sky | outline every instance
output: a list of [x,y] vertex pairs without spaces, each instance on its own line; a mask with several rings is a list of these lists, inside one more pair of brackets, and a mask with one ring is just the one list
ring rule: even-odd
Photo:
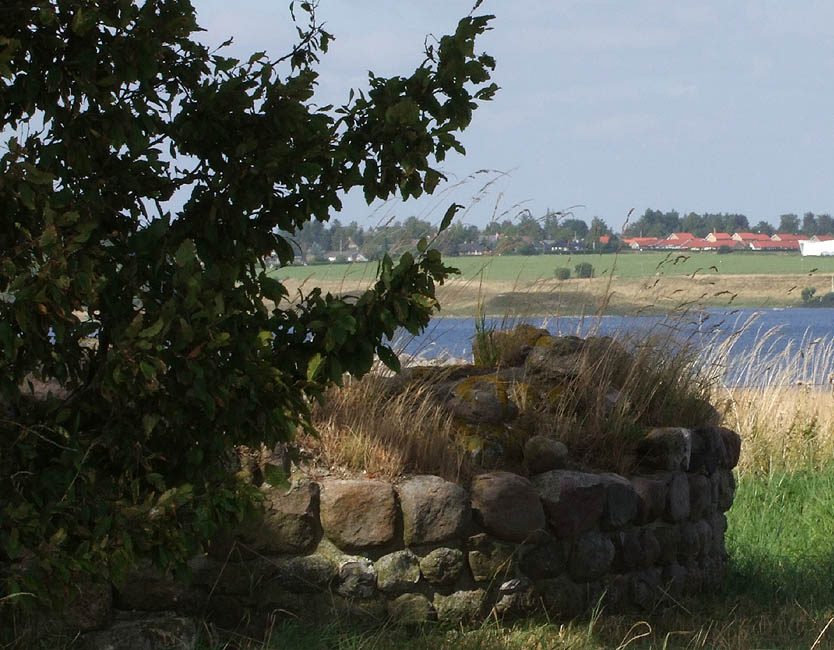
[[[344,211],[334,217],[368,226],[388,217],[404,218],[413,215],[439,221],[452,199],[468,208],[462,220],[481,226],[495,218],[511,218],[528,209],[537,218],[549,210],[569,210],[580,219],[602,218],[617,231],[633,208],[635,220],[646,209],[744,213],[752,225],[763,219],[777,224],[780,213],[834,212],[834,128],[834,2],[805,0],[713,0],[673,2],[654,0],[530,0],[520,4],[485,0],[476,13],[496,15],[491,29],[476,46],[497,59],[494,81],[502,88],[492,101],[481,105],[461,139],[468,155],[451,157],[440,166],[450,180],[443,194],[428,200],[367,206],[359,192],[346,197]],[[410,2],[320,0],[317,15],[336,39],[321,62],[318,104],[345,103],[350,88],[367,88],[367,70],[383,76],[410,74],[421,61],[425,36],[447,34],[472,10],[472,2],[445,0]],[[242,57],[261,49],[276,57],[289,51],[294,35],[286,0],[194,0],[205,43],[216,45],[234,36],[229,54]]]

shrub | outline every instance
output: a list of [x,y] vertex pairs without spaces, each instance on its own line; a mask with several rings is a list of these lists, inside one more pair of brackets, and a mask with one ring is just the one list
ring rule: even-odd
[[575,273],[578,278],[592,278],[594,274],[594,267],[590,263],[586,262],[582,262],[575,265],[574,270]]
[[567,267],[557,267],[554,272],[556,279],[563,281],[569,279],[571,275],[571,270]]
[[[491,56],[475,54],[475,38],[487,29],[489,17],[465,17],[454,32],[427,46],[423,62],[410,76],[370,77],[370,89],[334,111],[315,103],[316,64],[332,38],[315,20],[315,3],[299,3],[308,20],[286,57],[274,61],[261,52],[242,62],[211,51],[190,37],[199,29],[189,0],[159,0],[153,3],[47,0],[4,9],[0,29],[0,128],[9,142],[0,161],[0,318],[0,414],[10,414],[0,421],[0,562],[16,562],[14,571],[2,573],[8,591],[37,593],[80,570],[105,574],[131,563],[137,553],[151,556],[161,565],[182,563],[221,527],[241,517],[255,491],[228,472],[235,445],[271,445],[310,428],[310,408],[330,384],[368,372],[376,356],[393,369],[400,364],[386,343],[399,326],[417,334],[438,307],[434,287],[451,273],[425,239],[396,263],[384,254],[375,286],[358,297],[333,296],[315,288],[290,302],[286,287],[264,269],[264,259],[274,253],[283,267],[296,256],[287,238],[312,220],[325,221],[341,207],[340,192],[360,187],[368,202],[398,194],[405,199],[434,191],[443,175],[433,167],[450,150],[463,151],[455,134],[467,126],[479,101],[492,97]],[[39,379],[55,381],[57,397],[34,400],[30,387]],[[169,201],[176,193],[186,199],[174,215]],[[458,206],[447,210],[440,229],[448,226]]]

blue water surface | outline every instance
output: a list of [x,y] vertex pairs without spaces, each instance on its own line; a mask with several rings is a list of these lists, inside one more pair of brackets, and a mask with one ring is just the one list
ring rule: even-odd
[[[703,352],[714,362],[719,345],[731,379],[737,380],[740,370],[734,367],[734,362],[756,355],[762,362],[760,371],[766,370],[768,362],[780,359],[782,364],[791,362],[804,368],[803,372],[794,372],[790,380],[816,384],[827,383],[834,375],[834,355],[823,353],[834,348],[834,308],[772,308],[768,309],[709,309],[673,319],[665,316],[622,316],[533,318],[522,321],[538,327],[544,327],[553,334],[600,335],[622,336],[647,333],[670,334],[675,340],[686,343]],[[432,321],[427,330],[419,337],[399,336],[398,346],[405,354],[427,358],[450,358],[472,361],[471,342],[477,321],[472,318],[439,318]],[[485,323],[486,327],[500,329],[513,326],[520,321],[508,322],[500,318],[488,318]],[[795,355],[815,355],[819,357],[815,363],[798,364]],[[813,366],[813,376],[808,376],[809,366]],[[744,383],[761,383],[757,380]]]

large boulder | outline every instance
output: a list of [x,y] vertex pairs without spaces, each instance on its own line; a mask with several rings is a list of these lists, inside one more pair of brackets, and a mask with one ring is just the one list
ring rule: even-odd
[[377,578],[377,585],[380,590],[390,593],[395,593],[407,591],[419,582],[421,573],[418,558],[408,550],[391,553],[382,557],[375,563]]
[[569,573],[574,580],[585,582],[594,580],[604,575],[611,567],[615,557],[615,548],[611,540],[599,533],[592,531],[582,535],[574,542],[568,564]]
[[457,591],[447,595],[436,593],[433,600],[434,607],[439,622],[446,623],[475,622],[483,616],[487,593],[483,588],[467,591]]
[[468,533],[471,521],[471,514],[468,496],[463,488],[436,476],[427,475],[412,477],[398,484],[396,489],[399,497],[403,519],[403,537],[406,545],[435,544],[454,538],[463,537]]
[[476,517],[486,532],[500,539],[515,542],[525,542],[540,536],[544,531],[546,526],[545,517],[539,494],[527,478],[508,472],[493,472],[476,476],[471,485],[472,506]]
[[419,560],[420,573],[429,583],[443,585],[455,583],[462,574],[464,567],[464,553],[457,549],[441,547],[433,550]]
[[650,470],[687,471],[690,463],[693,433],[690,429],[678,427],[666,427],[651,430],[641,442],[638,447],[639,463],[642,468]]
[[469,548],[468,559],[473,578],[478,582],[491,582],[497,579],[502,579],[512,575],[515,571],[515,546],[499,541],[482,533],[469,538]]
[[607,473],[599,475],[605,489],[605,498],[602,519],[603,523],[607,528],[614,529],[621,528],[632,522],[637,517],[639,506],[639,498],[632,484],[625,478],[619,475]]
[[379,481],[339,480],[327,480],[322,483],[321,504],[321,522],[325,535],[341,549],[352,550],[386,544],[393,539],[397,512],[393,487],[387,483]]
[[567,470],[555,470],[532,477],[532,482],[540,494],[548,522],[558,537],[574,537],[598,526],[605,506],[606,492],[605,485],[599,475]]
[[454,416],[475,425],[500,425],[515,418],[519,412],[517,405],[510,399],[509,393],[510,383],[504,378],[496,374],[470,376],[456,383],[447,406]]
[[173,615],[143,615],[123,616],[107,629],[81,635],[80,646],[85,650],[191,650],[197,647],[198,627],[195,620]]
[[552,470],[564,468],[568,454],[568,450],[564,443],[542,435],[534,435],[524,443],[524,457],[525,463],[531,475],[538,474]]

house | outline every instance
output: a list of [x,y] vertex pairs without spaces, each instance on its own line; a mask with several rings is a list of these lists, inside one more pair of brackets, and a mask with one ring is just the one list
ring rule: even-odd
[[705,239],[712,242],[719,242],[724,244],[729,245],[729,242],[733,240],[732,236],[728,233],[724,232],[712,232],[706,235]]
[[753,241],[770,241],[771,237],[768,235],[763,233],[741,232],[735,232],[731,238],[737,241],[740,241],[745,243]]
[[703,250],[715,250],[720,247],[718,243],[705,239],[697,238],[693,238],[683,243],[682,248],[688,250],[702,251]]
[[826,234],[821,235],[813,235],[810,239],[810,241],[817,242],[821,242],[834,241],[834,235]]
[[678,233],[673,233],[669,235],[667,239],[674,241],[684,242],[695,238],[694,234],[683,232]]
[[755,241],[750,243],[750,248],[755,251],[800,251],[800,243],[798,240],[786,241],[762,240],[764,241]]
[[772,241],[793,241],[808,240],[808,237],[802,235],[798,235],[786,233],[777,233],[771,236]]
[[633,238],[626,238],[622,239],[623,243],[636,250],[642,250],[654,248],[660,239],[653,237],[635,237]]

